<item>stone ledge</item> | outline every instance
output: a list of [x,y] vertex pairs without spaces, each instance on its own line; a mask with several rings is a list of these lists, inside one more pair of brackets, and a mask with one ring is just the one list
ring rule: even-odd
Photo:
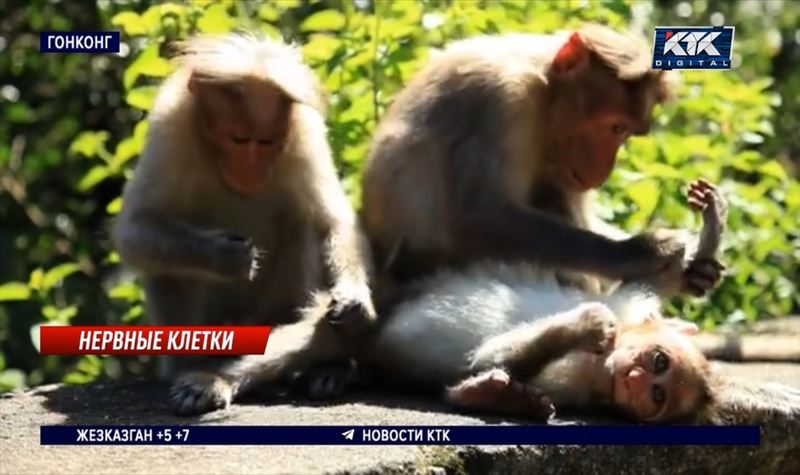
[[[792,468],[800,466],[800,417],[771,420],[762,426],[762,445],[758,447],[635,447],[592,446],[439,447],[387,446],[276,447],[266,446],[39,446],[39,426],[43,424],[190,424],[263,425],[374,425],[445,425],[524,422],[449,413],[445,406],[425,399],[369,394],[354,394],[345,401],[327,405],[281,400],[269,405],[259,404],[237,405],[224,412],[188,419],[171,416],[162,402],[165,388],[144,384],[74,386],[48,386],[0,398],[0,474],[89,473],[151,474],[224,473],[484,473],[676,473],[691,472],[714,473],[789,473]],[[800,364],[759,363],[755,364],[719,364],[724,373],[753,380],[778,381],[800,388]],[[560,424],[610,423],[614,421],[564,416],[553,422]]]
[[800,315],[782,318],[771,319],[756,322],[747,326],[744,332],[739,328],[720,329],[713,332],[702,332],[694,337],[695,342],[709,358],[730,361],[783,361],[800,362]]

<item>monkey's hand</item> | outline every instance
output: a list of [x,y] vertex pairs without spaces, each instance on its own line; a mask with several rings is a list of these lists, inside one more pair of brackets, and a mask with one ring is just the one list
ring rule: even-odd
[[685,233],[669,230],[657,230],[657,231],[640,234],[620,243],[627,247],[633,256],[642,256],[625,263],[619,263],[624,274],[623,283],[636,282],[641,283],[652,289],[659,295],[674,295],[682,289],[684,280],[683,274],[686,249],[686,238]]
[[579,313],[575,328],[578,338],[578,348],[594,353],[603,354],[613,349],[617,334],[617,318],[611,310],[605,305],[601,303],[592,302],[582,304],[576,309]]
[[356,336],[361,335],[373,328],[377,319],[377,315],[372,301],[369,287],[365,284],[354,284],[348,283],[335,286],[331,291],[331,297],[325,318],[329,321],[336,330],[347,336]]
[[695,258],[689,262],[683,274],[683,282],[681,288],[681,292],[689,294],[698,297],[705,295],[716,287],[719,282],[722,278],[725,266],[713,258],[707,259],[699,259]]
[[212,259],[214,273],[224,280],[252,280],[257,270],[259,253],[253,244],[251,240],[234,234],[222,231],[210,231],[207,236],[212,240],[213,255]]
[[170,389],[169,398],[172,409],[179,415],[185,416],[196,415],[228,407],[232,401],[235,390],[234,385],[228,380],[217,374],[204,372],[192,372],[179,377]]
[[684,281],[681,290],[695,296],[702,296],[717,286],[722,277],[725,267],[717,260],[715,256],[719,247],[727,216],[727,202],[716,188],[705,180],[697,180],[689,185],[689,190],[687,195],[689,204],[692,209],[702,212],[703,224],[695,253],[684,270]]

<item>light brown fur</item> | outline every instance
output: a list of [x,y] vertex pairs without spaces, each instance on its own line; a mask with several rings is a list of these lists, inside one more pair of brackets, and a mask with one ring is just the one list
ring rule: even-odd
[[[301,62],[298,52],[278,43],[245,34],[195,38],[184,45],[178,69],[163,85],[152,109],[147,143],[131,180],[125,188],[123,209],[113,229],[114,243],[123,261],[140,272],[146,293],[146,318],[153,324],[277,324],[298,321],[313,291],[330,291],[328,314],[340,318],[354,334],[375,318],[369,286],[369,253],[354,212],[338,180],[327,137],[321,88],[312,71]],[[218,120],[200,102],[207,89],[193,89],[193,77],[205,88],[225,85],[215,104],[227,107],[234,101],[223,94],[232,91],[240,98],[251,98],[235,103],[241,114],[228,110],[228,120],[245,120],[286,134],[273,146],[263,146],[262,160],[267,160],[262,188],[247,196],[232,190],[220,172],[220,165],[235,158],[221,155],[215,141],[219,137],[204,137],[203,121]],[[233,396],[222,397],[215,373],[186,376],[172,392],[176,410],[182,413],[202,412],[225,404]],[[289,100],[288,114],[266,114],[273,100]],[[173,378],[180,370],[171,358],[162,373]],[[271,123],[285,116],[289,126]],[[192,368],[198,362],[183,360]]]

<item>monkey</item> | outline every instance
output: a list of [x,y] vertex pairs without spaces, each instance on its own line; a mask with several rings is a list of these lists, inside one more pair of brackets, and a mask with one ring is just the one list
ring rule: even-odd
[[[143,152],[123,195],[123,207],[112,229],[112,241],[122,261],[139,272],[145,293],[145,316],[154,324],[274,324],[298,321],[312,291],[324,289],[330,293],[325,319],[350,343],[376,316],[369,287],[370,253],[354,211],[341,187],[327,140],[324,93],[312,70],[302,63],[298,51],[275,41],[240,33],[219,36],[197,36],[181,45],[175,72],[162,85],[149,116],[149,130]],[[214,392],[214,387],[201,388],[210,377],[196,375],[195,385],[178,380],[170,393],[175,410],[183,415],[212,410],[213,397],[203,398],[185,388]],[[198,366],[198,360],[169,358],[162,367],[162,376],[173,379],[186,369]],[[219,358],[205,365],[228,364]]]
[[[382,315],[371,339],[360,354],[358,364],[405,388],[440,388],[446,402],[463,409],[548,420],[557,408],[610,411],[636,421],[655,423],[681,422],[724,423],[740,420],[743,413],[800,414],[800,391],[776,383],[760,388],[719,377],[689,337],[698,330],[694,323],[661,315],[661,298],[650,281],[631,282],[600,295],[560,284],[554,271],[523,262],[485,261],[464,270],[443,269],[416,282],[423,291],[393,307],[389,314]],[[275,328],[264,355],[246,357],[214,381],[224,389],[225,404],[261,384],[275,384],[312,365],[317,357],[330,358],[341,350],[339,341],[327,337],[331,326],[322,325],[327,296],[317,293],[317,317]],[[711,259],[717,253],[727,211],[726,201],[714,186],[702,179],[689,186],[688,200],[691,207],[702,211],[703,226],[695,246],[686,246],[684,259]]]
[[[688,337],[698,331],[694,323],[662,317],[660,287],[647,280],[626,283],[604,296],[561,285],[554,273],[526,262],[514,263],[481,262],[465,271],[443,271],[427,279],[421,297],[399,304],[375,340],[371,362],[383,372],[423,385],[445,385],[445,400],[456,406],[474,410],[509,413],[547,420],[558,407],[611,410],[641,422],[663,422],[695,417],[706,412],[713,398],[709,363]],[[727,212],[727,202],[713,185],[703,179],[689,185],[688,198],[691,208],[702,210],[703,226],[695,246],[684,246],[684,260],[715,259]]]
[[667,72],[650,69],[649,49],[636,38],[598,25],[588,25],[570,34],[485,36],[454,42],[431,60],[394,99],[376,131],[363,176],[363,221],[381,277],[373,287],[409,282],[444,268],[460,269],[485,259],[527,262],[558,270],[565,283],[592,287],[661,275],[658,285],[694,295],[704,295],[720,281],[722,266],[715,260],[693,260],[685,270],[674,264],[683,258],[680,240],[668,233],[644,233],[631,237],[603,222],[592,213],[592,190],[606,181],[614,166],[618,149],[631,136],[648,133],[652,108],[670,97],[674,77]]

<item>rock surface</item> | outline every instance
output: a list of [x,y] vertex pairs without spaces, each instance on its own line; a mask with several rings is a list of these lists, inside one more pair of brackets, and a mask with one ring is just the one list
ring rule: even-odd
[[[497,423],[525,423],[449,412],[445,406],[426,399],[356,393],[346,401],[325,405],[281,400],[269,405],[253,403],[233,406],[229,410],[192,419],[176,418],[168,414],[164,401],[164,388],[141,384],[72,387],[48,386],[0,398],[0,474],[79,474],[300,473],[521,473],[792,473],[800,464],[800,417],[773,420],[762,426],[762,445],[758,447],[706,447],[522,446],[500,447],[328,446],[39,446],[39,426],[45,424],[129,424],[324,425],[445,425]],[[800,365],[786,363],[720,364],[722,372],[756,381],[778,381],[800,388]],[[554,423],[614,423],[608,420],[589,420],[566,416]]]

